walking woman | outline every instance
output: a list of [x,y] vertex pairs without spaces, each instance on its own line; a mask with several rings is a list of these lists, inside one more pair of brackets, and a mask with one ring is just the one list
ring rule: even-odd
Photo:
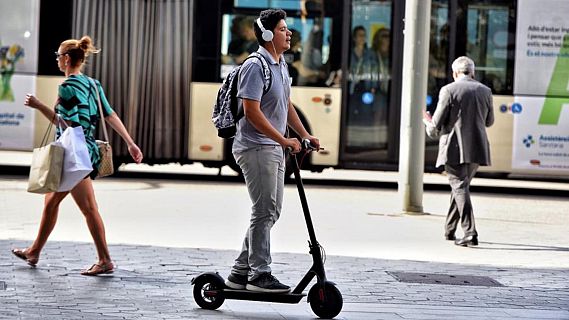
[[[66,79],[59,87],[58,100],[55,110],[38,100],[35,96],[28,94],[25,101],[25,105],[38,110],[54,124],[58,123],[58,118],[66,122],[68,126],[74,127],[81,126],[84,132],[87,146],[89,150],[93,171],[70,191],[49,193],[45,195],[44,206],[38,233],[36,238],[32,245],[25,249],[11,249],[14,255],[26,261],[30,266],[35,267],[38,262],[41,252],[56,224],[60,203],[70,193],[74,200],[85,217],[90,232],[93,238],[98,256],[98,261],[89,268],[81,272],[82,275],[95,275],[113,273],[114,267],[107,245],[103,221],[99,213],[92,182],[96,178],[100,161],[100,155],[95,140],[95,133],[98,122],[101,121],[98,106],[97,88],[106,122],[124,139],[128,146],[128,151],[136,163],[141,163],[143,156],[142,152],[133,140],[120,119],[110,106],[98,81],[91,79],[80,72],[89,54],[100,52],[94,46],[89,36],[84,36],[80,40],[72,39],[62,42],[56,54],[59,69],[65,74]],[[62,130],[58,125],[57,137],[61,136]]]

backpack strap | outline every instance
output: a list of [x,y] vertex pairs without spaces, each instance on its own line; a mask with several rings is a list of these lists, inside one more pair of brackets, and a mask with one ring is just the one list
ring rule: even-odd
[[264,83],[264,87],[263,94],[265,94],[268,92],[272,85],[272,76],[271,71],[269,67],[269,65],[265,58],[264,59],[263,55],[257,52],[253,52],[244,60],[246,60],[250,58],[256,58],[261,61],[262,70],[265,81]]

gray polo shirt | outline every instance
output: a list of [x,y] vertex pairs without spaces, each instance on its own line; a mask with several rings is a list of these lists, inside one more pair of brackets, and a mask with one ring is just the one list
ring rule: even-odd
[[[254,58],[246,60],[240,69],[237,97],[260,101],[260,108],[264,115],[276,130],[284,135],[286,131],[288,108],[288,103],[290,95],[290,86],[291,84],[287,65],[282,56],[280,57],[279,62],[275,61],[267,50],[262,46],[257,50],[266,60],[270,68],[272,79],[272,83],[267,93],[263,95],[264,78],[263,74],[261,61]],[[277,145],[279,144],[260,132],[244,117],[237,124],[237,131],[233,145],[233,152],[241,152],[260,145]]]

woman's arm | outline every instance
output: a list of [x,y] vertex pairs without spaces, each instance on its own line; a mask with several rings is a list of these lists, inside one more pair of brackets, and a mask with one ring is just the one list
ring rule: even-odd
[[143,155],[140,149],[136,144],[128,132],[126,128],[121,120],[116,113],[113,113],[106,117],[105,118],[106,122],[108,122],[113,129],[120,135],[127,144],[129,152],[131,156],[136,163],[140,163],[143,159]]
[[54,108],[51,108],[46,105],[38,99],[33,95],[31,94],[27,94],[25,100],[24,104],[27,106],[37,110],[41,112],[48,120],[54,124],[57,124],[55,114],[56,116]]

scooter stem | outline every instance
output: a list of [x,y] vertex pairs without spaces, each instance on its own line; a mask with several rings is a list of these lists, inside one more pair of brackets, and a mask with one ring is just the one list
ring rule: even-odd
[[307,199],[306,197],[302,180],[300,176],[299,168],[297,160],[296,155],[293,155],[294,159],[293,163],[294,165],[294,174],[297,187],[302,207],[307,227],[309,235],[310,242],[313,246],[318,244],[315,233],[314,228],[309,209]]
[[293,163],[294,175],[306,223],[309,236],[309,243],[310,253],[313,259],[313,265],[294,290],[293,293],[302,293],[314,276],[317,276],[317,280],[322,283],[326,281],[326,277],[319,244],[316,237],[305,193],[304,188],[300,174],[296,155],[291,155],[294,159]]

